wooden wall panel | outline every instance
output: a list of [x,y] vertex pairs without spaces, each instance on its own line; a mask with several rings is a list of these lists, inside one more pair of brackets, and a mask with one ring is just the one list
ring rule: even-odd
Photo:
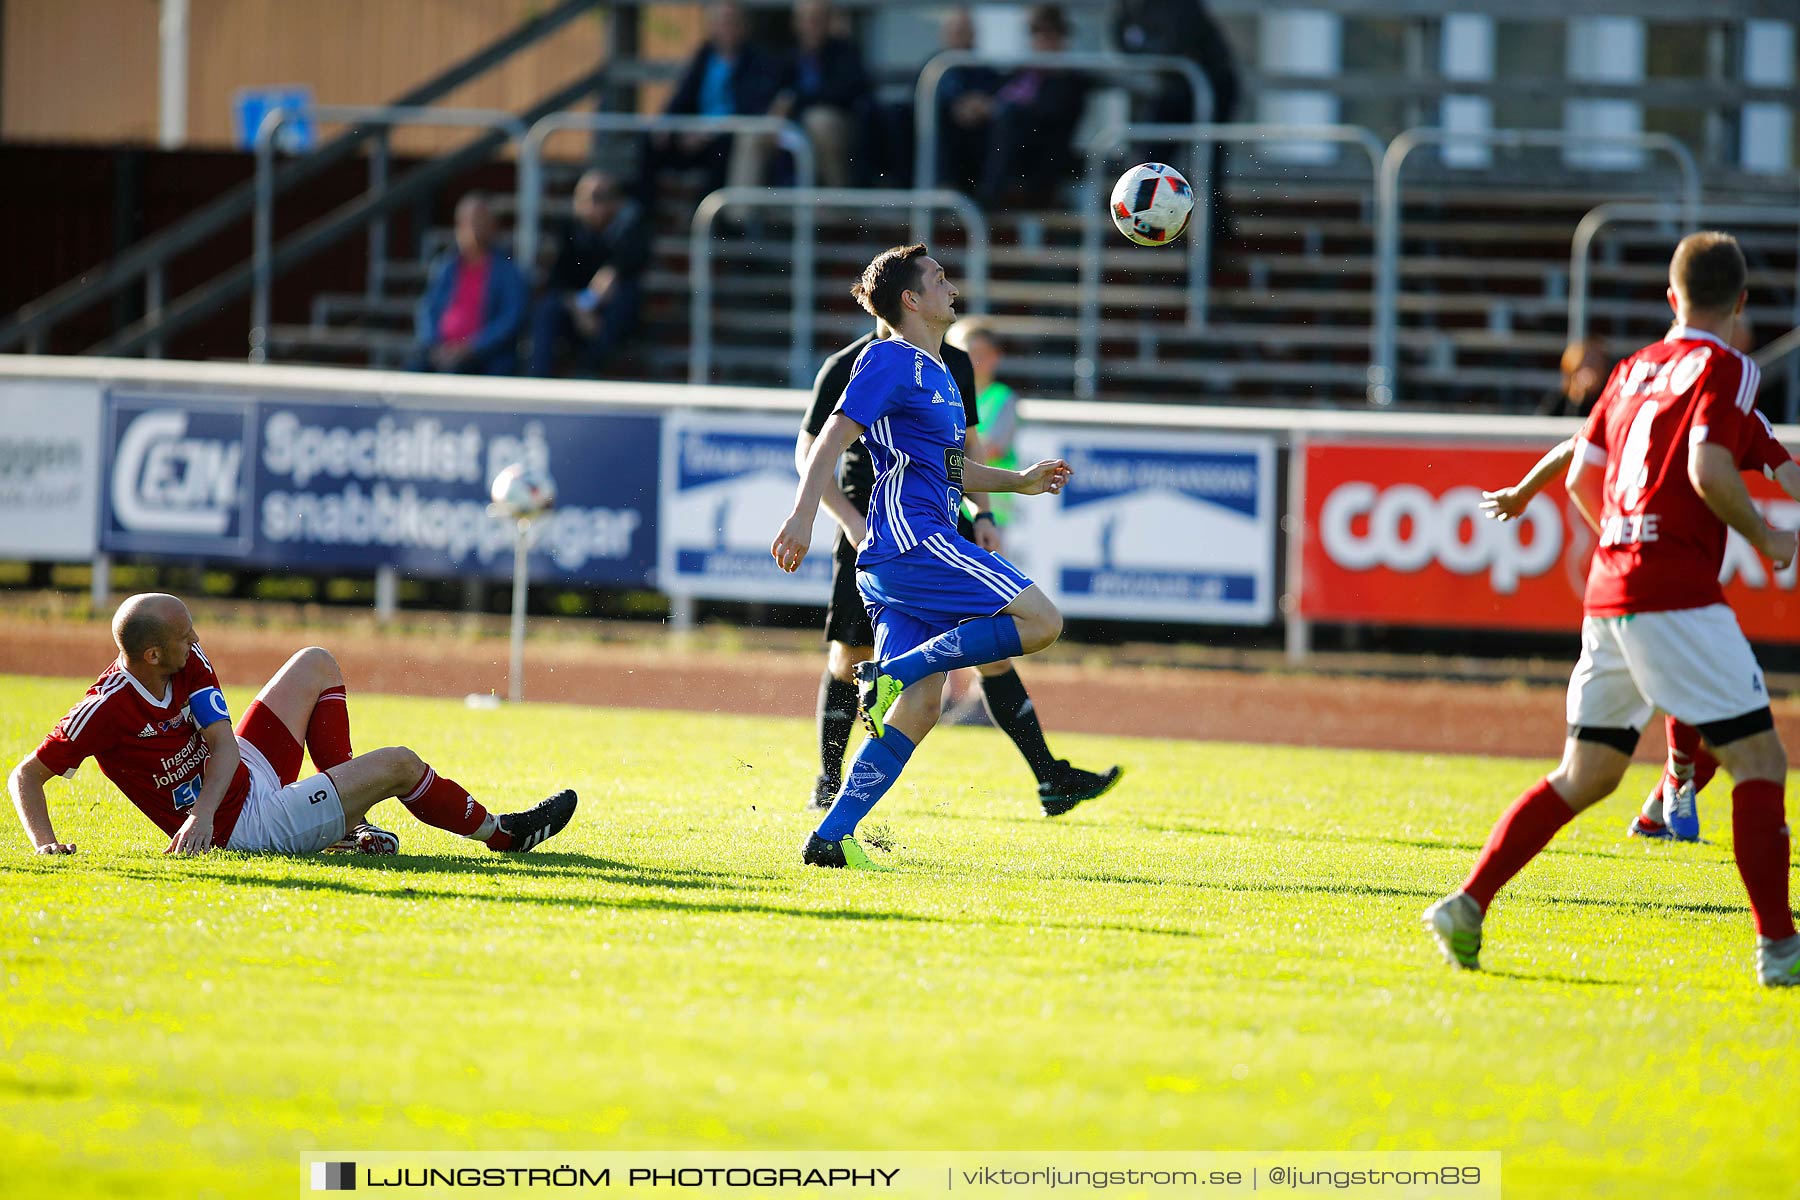
[[157,131],[158,0],[7,0],[0,8],[4,21],[0,35],[0,138],[14,141],[155,142]]
[[[327,0],[296,4],[288,0],[192,0],[192,40],[190,50],[190,144],[197,147],[226,146],[232,141],[232,97],[241,87],[307,83],[320,103],[375,104],[392,99],[541,10],[534,0]],[[450,106],[516,110],[602,61],[605,49],[604,18],[598,13],[581,17],[501,67],[438,102]],[[429,153],[462,143],[470,134],[419,130],[398,135],[395,148],[407,154]]]
[[[188,148],[221,149],[234,146],[233,97],[239,88],[308,83],[320,103],[375,104],[390,100],[544,9],[540,0],[190,0]],[[157,134],[158,0],[5,0],[0,72],[0,136],[13,140],[154,142]],[[582,17],[439,103],[456,106],[517,110],[601,63],[606,49],[604,8]],[[397,136],[396,149],[403,153],[431,153],[467,140],[467,133],[416,131]]]

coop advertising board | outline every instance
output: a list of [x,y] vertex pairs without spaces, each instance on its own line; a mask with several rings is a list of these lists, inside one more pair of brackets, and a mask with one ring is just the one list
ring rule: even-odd
[[[1556,480],[1539,495],[1519,521],[1497,523],[1480,514],[1481,492],[1515,482],[1531,468],[1548,446],[1396,441],[1315,442],[1305,448],[1301,613],[1310,620],[1447,628],[1574,632],[1581,618],[1581,596],[1595,540]],[[1800,607],[1794,567],[1775,572],[1736,535],[1730,534],[1722,574],[1727,599],[1750,638],[1772,642],[1800,642]],[[1800,529],[1800,508],[1761,475],[1745,476],[1751,492],[1770,522]]]
[[0,557],[31,561],[71,561],[91,559],[95,551],[100,472],[100,388],[94,383],[35,380],[0,381]]
[[391,405],[376,397],[335,397],[330,401],[170,394],[121,390],[108,392],[103,417],[104,480],[100,539],[101,549],[319,570],[368,570],[385,564],[422,577],[511,574],[514,528],[486,513],[488,484],[501,467],[519,460],[547,472],[558,483],[558,506],[537,528],[530,568],[533,580],[644,586],[654,581],[659,419],[654,416]]
[[1074,474],[1059,496],[1017,497],[1011,505],[1004,552],[1046,590],[1066,614],[1074,617],[1251,625],[1269,624],[1276,616],[1275,561],[1277,522],[1274,441],[1262,436],[1118,433],[1045,425],[1020,433],[1016,451],[1022,464],[1053,457],[1068,461]]
[[811,549],[798,571],[790,575],[777,567],[769,548],[792,508],[799,477],[794,462],[797,426],[793,418],[676,412],[665,418],[663,428],[659,580],[665,592],[709,598],[823,605],[828,602],[837,528],[821,506],[813,527]]

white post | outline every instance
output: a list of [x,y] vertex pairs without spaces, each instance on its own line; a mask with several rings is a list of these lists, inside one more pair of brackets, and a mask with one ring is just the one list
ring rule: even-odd
[[398,575],[394,567],[386,565],[377,568],[375,576],[375,611],[378,624],[386,625],[392,622],[397,614],[398,600]]
[[[1342,18],[1332,12],[1292,11],[1265,13],[1259,23],[1259,66],[1264,72],[1332,78],[1339,73],[1342,63]],[[1257,118],[1268,123],[1308,125],[1337,123],[1339,116],[1338,99],[1325,90],[1280,90],[1262,94]],[[1332,143],[1292,141],[1257,146],[1257,154],[1267,160],[1293,164],[1330,164],[1338,152]]]
[[[1792,105],[1763,101],[1743,105],[1740,127],[1740,163],[1746,171],[1784,175],[1792,168],[1793,114]],[[1776,20],[1752,20],[1745,22],[1743,38],[1743,83],[1794,89],[1796,82],[1794,24]]]
[[[1443,19],[1440,49],[1440,69],[1445,79],[1475,82],[1492,82],[1495,72],[1495,25],[1492,16],[1469,14],[1451,14]],[[1493,128],[1493,105],[1489,97],[1450,95],[1442,99],[1441,126],[1449,132],[1486,133]],[[1492,162],[1492,146],[1486,142],[1472,140],[1446,142],[1440,151],[1445,166],[1485,170]]]
[[91,606],[95,613],[105,613],[110,605],[110,555],[100,552],[93,558],[91,566],[90,595]]
[[164,149],[178,149],[185,143],[187,136],[188,59],[190,0],[162,0],[159,27],[159,146]]
[[1310,653],[1311,637],[1310,624],[1303,614],[1305,514],[1305,460],[1308,441],[1304,432],[1295,429],[1290,439],[1288,451],[1287,512],[1282,521],[1286,544],[1286,588],[1281,600],[1285,629],[1285,651],[1287,660],[1294,665],[1304,664]]
[[[1646,37],[1644,20],[1631,17],[1576,17],[1567,22],[1567,75],[1573,80],[1618,83],[1642,83],[1645,78]],[[1564,126],[1568,132],[1595,134],[1637,134],[1642,132],[1642,106],[1630,99],[1588,98],[1567,100],[1564,104]],[[1641,147],[1593,144],[1567,146],[1562,155],[1567,166],[1585,169],[1640,169],[1646,156]]]
[[521,519],[517,523],[514,555],[508,694],[510,702],[516,704],[522,702],[526,613],[529,569],[528,556],[530,537],[530,521]]

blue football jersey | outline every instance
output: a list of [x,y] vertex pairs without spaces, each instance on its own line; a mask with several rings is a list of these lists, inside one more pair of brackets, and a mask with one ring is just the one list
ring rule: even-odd
[[896,336],[869,344],[857,360],[837,408],[866,429],[862,437],[869,450],[876,476],[867,516],[867,536],[859,548],[858,563],[863,566],[881,563],[904,553],[935,533],[954,534],[962,490],[966,418],[962,396],[946,366],[936,357]]

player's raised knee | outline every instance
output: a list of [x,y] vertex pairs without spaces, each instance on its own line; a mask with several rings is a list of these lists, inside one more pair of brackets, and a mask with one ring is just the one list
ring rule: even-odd
[[290,661],[290,665],[303,669],[319,679],[322,687],[341,686],[344,680],[340,665],[330,651],[317,645],[304,648],[296,653]]
[[1041,607],[1021,616],[1015,617],[1023,652],[1028,654],[1038,652],[1054,644],[1060,637],[1063,626],[1063,615],[1052,605],[1046,603]]
[[416,786],[426,771],[426,764],[418,754],[409,748],[401,746],[392,746],[373,751],[368,757],[378,756],[385,780],[394,793],[404,792]]

